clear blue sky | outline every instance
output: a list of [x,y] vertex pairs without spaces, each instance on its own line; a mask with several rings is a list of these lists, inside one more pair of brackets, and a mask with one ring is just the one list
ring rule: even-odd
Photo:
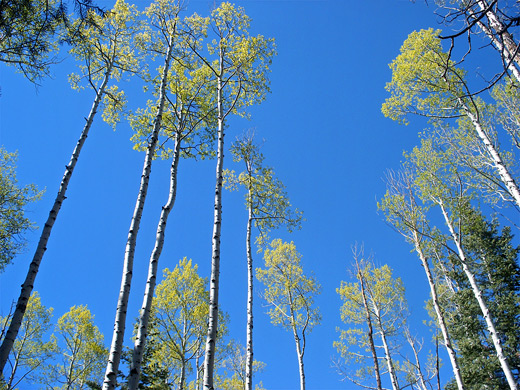
[[[426,317],[423,303],[428,297],[427,284],[418,260],[401,237],[386,225],[375,204],[385,192],[384,170],[398,167],[404,150],[416,145],[420,123],[400,127],[379,113],[386,95],[384,84],[391,79],[388,65],[398,54],[401,44],[412,30],[439,26],[433,6],[406,0],[373,0],[259,1],[237,0],[252,19],[252,32],[275,38],[278,54],[272,63],[271,93],[263,104],[251,110],[252,121],[232,120],[227,133],[227,145],[244,130],[255,127],[257,136],[266,140],[262,153],[284,183],[294,206],[304,211],[306,220],[301,231],[275,233],[271,236],[294,241],[303,258],[304,270],[315,275],[323,287],[318,301],[324,321],[310,334],[305,359],[308,389],[354,389],[353,385],[340,381],[331,364],[341,302],[335,290],[348,277],[347,268],[352,259],[350,245],[361,241],[380,263],[388,263],[404,281],[412,313],[411,330],[429,340],[431,336],[422,322]],[[108,344],[111,338],[126,238],[138,188],[144,155],[131,149],[129,125],[122,123],[115,132],[97,117],[71,182],[67,196],[49,242],[35,286],[45,305],[55,307],[55,320],[73,305],[87,304]],[[42,227],[55,196],[63,172],[94,98],[91,91],[73,92],[67,84],[67,74],[74,70],[74,62],[68,58],[52,68],[53,79],[47,79],[37,89],[12,69],[0,66],[0,143],[9,151],[19,150],[18,176],[21,183],[34,183],[47,191],[42,201],[30,206],[29,217]],[[193,258],[204,277],[210,273],[212,220],[215,161],[180,162],[178,197],[167,228],[167,240],[159,266],[173,268],[181,257]],[[245,238],[246,213],[242,194],[225,192],[223,202],[220,306],[231,316],[230,336],[245,343],[246,293]],[[255,357],[268,365],[259,378],[267,389],[297,389],[298,370],[293,336],[270,324],[263,303],[257,296],[255,311]],[[156,160],[138,241],[125,345],[130,345],[132,324],[142,300],[148,262],[160,209],[167,197],[169,163]],[[0,315],[6,315],[12,301],[16,299],[39,236],[39,230],[28,234],[29,246],[0,277]],[[187,13],[207,15],[214,1],[191,1]],[[96,1],[109,9],[112,1]],[[263,264],[260,255],[255,255],[256,266]],[[140,0],[138,5],[142,10],[149,2]],[[229,153],[225,166],[233,168]],[[134,91],[135,100],[144,98]]]

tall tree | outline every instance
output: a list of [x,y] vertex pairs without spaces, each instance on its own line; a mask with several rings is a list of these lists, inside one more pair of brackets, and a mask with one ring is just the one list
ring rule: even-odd
[[[506,355],[501,342],[502,335],[498,331],[496,320],[489,309],[489,304],[484,296],[469,255],[466,248],[466,238],[464,232],[464,227],[472,213],[473,209],[470,203],[471,197],[471,184],[463,183],[456,167],[451,163],[448,155],[432,148],[432,143],[425,139],[420,148],[415,148],[409,158],[418,173],[416,181],[421,199],[434,205],[440,209],[441,214],[448,229],[447,237],[442,237],[440,242],[455,256],[471,288],[472,293],[478,304],[497,357],[508,384],[511,390],[517,389],[517,385]],[[484,261],[484,254],[480,253],[475,260],[480,263]],[[450,246],[450,240],[453,244],[454,248]]]
[[22,321],[31,292],[53,227],[63,202],[66,198],[66,192],[82,148],[86,140],[99,106],[104,99],[105,106],[112,110],[121,108],[122,93],[115,85],[107,86],[112,78],[119,79],[124,73],[138,71],[138,58],[134,56],[133,37],[140,26],[136,19],[135,8],[127,5],[123,0],[118,0],[110,13],[104,18],[92,13],[91,18],[97,19],[95,26],[87,26],[83,33],[89,39],[80,39],[75,46],[71,49],[71,53],[79,60],[85,62],[80,67],[81,74],[70,76],[74,88],[81,88],[79,83],[84,80],[95,93],[94,101],[82,132],[75,147],[62,179],[57,195],[43,229],[34,255],[20,293],[12,320],[0,347],[0,372],[2,372]]
[[[145,151],[145,155],[136,202],[130,225],[125,249],[122,275],[109,358],[107,364],[103,390],[113,390],[116,386],[118,369],[123,347],[123,343],[126,325],[126,317],[133,273],[133,264],[138,233],[146,199],[153,160],[156,154],[156,149],[162,127],[164,111],[168,100],[168,91],[167,87],[172,63],[175,58],[175,49],[179,39],[178,24],[178,16],[182,9],[180,0],[173,2],[165,0],[159,0],[148,7],[146,11],[153,29],[148,30],[141,34],[140,40],[145,42],[145,50],[154,56],[158,54],[162,56],[164,63],[158,70],[159,76],[153,78],[147,77],[157,93],[157,98],[153,115],[152,130],[148,137]],[[138,367],[133,367],[135,373],[131,378],[132,383],[136,385],[138,381],[135,377],[138,373]]]
[[[167,79],[166,92],[169,96],[164,102],[165,106],[161,121],[161,132],[166,140],[155,153],[162,157],[171,159],[169,195],[166,203],[162,208],[156,231],[156,241],[150,257],[147,281],[132,357],[129,380],[129,389],[136,389],[139,383],[140,367],[146,339],[148,323],[157,276],[158,263],[163,248],[168,217],[175,203],[177,188],[178,165],[181,157],[206,157],[209,153],[209,146],[213,141],[214,133],[206,129],[211,125],[213,114],[209,100],[211,91],[208,90],[209,80],[208,69],[191,53],[186,51],[190,37],[185,37],[180,32],[174,47],[176,60],[171,64]],[[176,20],[180,6],[177,1],[164,0],[152,4],[146,11],[155,30],[151,32],[148,42],[155,52],[159,51],[156,47],[162,36],[169,36],[168,28],[173,24],[177,24],[177,30],[183,30],[182,23]],[[131,116],[131,124],[135,132],[134,139],[137,148],[146,150],[151,127],[150,118],[153,118],[154,104],[149,100],[147,108]],[[167,145],[170,139],[175,144],[171,150]]]
[[412,113],[429,117],[434,125],[451,118],[460,118],[468,120],[472,127],[468,129],[482,144],[486,154],[482,157],[490,160],[496,174],[502,182],[515,205],[520,208],[520,190],[506,161],[500,151],[498,139],[491,138],[489,129],[485,125],[485,116],[482,108],[483,104],[481,100],[472,96],[464,77],[464,71],[460,69],[456,65],[442,49],[441,43],[438,37],[439,32],[430,29],[411,33],[401,48],[401,54],[391,63],[392,79],[385,87],[392,95],[383,103],[382,111],[386,116],[406,123],[405,115]]
[[200,26],[210,25],[210,30],[214,35],[213,40],[207,45],[207,51],[216,58],[212,60],[206,58],[200,47],[193,45],[192,49],[211,71],[215,88],[217,119],[217,155],[213,229],[212,240],[212,255],[210,285],[210,311],[204,365],[204,387],[209,390],[213,390],[214,357],[218,324],[218,307],[220,260],[220,249],[224,147],[224,132],[227,116],[232,113],[245,115],[244,108],[262,101],[268,91],[268,74],[272,56],[274,55],[273,40],[265,38],[261,35],[251,37],[248,32],[250,21],[242,8],[236,8],[229,3],[225,2],[212,12],[210,18],[194,17],[191,21],[194,31],[200,31]]
[[[517,261],[520,248],[513,246],[510,229],[506,227],[500,233],[497,222],[487,222],[481,214],[472,210],[466,220],[464,230],[464,248],[483,297],[489,303],[490,314],[495,321],[497,333],[501,336],[499,341],[516,380],[519,381],[520,363],[517,351],[520,350],[520,337],[517,331],[520,325],[520,309],[518,305],[520,301],[520,271]],[[460,350],[460,358],[463,377],[469,388],[476,389],[485,386],[496,389],[508,389],[509,385],[498,360],[491,338],[483,331],[486,327],[478,302],[473,295],[473,291],[456,257],[452,255],[447,258],[447,276],[455,287],[446,297],[453,308],[449,313],[449,326]],[[452,384],[447,388],[453,388]]]
[[[404,327],[408,313],[406,300],[404,296],[404,287],[400,278],[393,278],[391,269],[386,265],[379,267],[375,267],[371,260],[357,259],[355,272],[358,282],[352,283],[341,282],[341,286],[337,291],[344,302],[341,309],[342,322],[363,325],[341,332],[340,341],[335,343],[338,350],[346,358],[353,358],[363,357],[353,349],[359,345],[363,351],[369,348],[372,360],[377,360],[376,347],[382,349],[387,371],[393,390],[400,390],[394,357],[396,352],[392,346],[392,339],[396,339]],[[363,368],[353,376],[347,375],[348,379],[359,385],[359,380],[367,376]],[[373,334],[375,330],[381,345],[376,345]],[[373,370],[379,370],[378,365],[374,363]],[[376,387],[369,388],[381,388],[380,380]]]
[[279,239],[275,239],[270,244],[271,249],[267,248],[264,252],[264,257],[266,269],[257,268],[257,278],[267,287],[262,295],[271,307],[269,314],[272,324],[281,326],[292,333],[294,337],[299,367],[300,381],[300,389],[305,390],[305,374],[303,361],[306,345],[306,335],[320,322],[321,318],[318,308],[314,307],[314,298],[319,294],[320,286],[314,278],[304,276],[301,264],[301,256],[296,250],[294,243],[285,243]]
[[273,169],[263,166],[264,157],[254,142],[253,134],[248,134],[238,139],[232,146],[231,151],[236,162],[244,161],[245,170],[237,176],[234,171],[225,170],[224,175],[225,184],[231,189],[235,189],[239,186],[243,186],[246,191],[246,205],[248,212],[248,217],[246,233],[246,252],[248,275],[246,346],[247,344],[247,354],[245,364],[245,378],[246,390],[252,390],[253,362],[253,262],[251,238],[253,224],[258,229],[259,235],[256,242],[265,243],[271,230],[277,228],[281,225],[285,225],[290,231],[294,228],[300,228],[302,216],[298,210],[293,211],[287,195],[283,183],[275,177]]
[[387,177],[387,191],[383,199],[378,204],[378,208],[384,212],[387,220],[414,248],[420,260],[426,275],[430,290],[430,294],[437,324],[440,328],[444,344],[447,351],[458,389],[463,390],[464,386],[456,353],[448,328],[445,313],[440,301],[439,290],[434,273],[431,266],[431,259],[436,253],[436,243],[430,238],[436,234],[430,227],[426,215],[427,209],[421,205],[417,197],[414,183],[415,177],[410,167],[405,166],[396,174],[390,173]]
[[0,272],[4,270],[5,268],[26,245],[25,232],[33,228],[33,224],[25,215],[26,208],[28,204],[37,200],[42,196],[43,192],[39,192],[34,185],[19,186],[16,176],[16,164],[17,154],[8,152],[4,149],[0,147]]

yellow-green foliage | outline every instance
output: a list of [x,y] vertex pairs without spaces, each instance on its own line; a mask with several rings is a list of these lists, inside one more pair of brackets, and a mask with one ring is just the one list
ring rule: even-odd
[[387,265],[376,267],[370,262],[363,261],[360,265],[357,282],[341,282],[341,286],[336,290],[343,302],[340,310],[341,320],[348,325],[348,329],[337,329],[340,333],[339,340],[332,343],[344,360],[344,366],[350,371],[350,363],[355,364],[356,369],[348,375],[359,380],[373,380],[373,369],[368,335],[367,316],[360,280],[363,277],[364,291],[373,328],[376,347],[380,343],[378,334],[384,333],[387,338],[394,336],[400,331],[406,319],[407,313],[407,305],[404,294],[405,292],[403,284],[400,278],[393,278],[391,268]]
[[289,330],[300,329],[310,330],[319,323],[321,319],[318,308],[314,308],[314,297],[319,294],[320,286],[314,278],[304,276],[301,264],[301,256],[296,250],[294,243],[285,243],[280,239],[274,239],[270,245],[271,249],[267,248],[264,253],[264,257],[266,269],[256,268],[257,279],[267,287],[262,296],[272,307],[268,313],[274,325],[280,325]]
[[432,117],[450,117],[459,115],[459,105],[457,98],[463,95],[464,81],[464,72],[456,68],[442,48],[440,39],[438,37],[440,30],[429,29],[412,32],[402,46],[399,55],[390,65],[392,72],[392,79],[385,87],[391,96],[387,98],[382,107],[382,111],[385,116],[403,123],[407,123],[406,116],[409,112]]
[[65,383],[69,388],[80,389],[87,389],[86,381],[92,381],[96,383],[101,383],[103,376],[106,359],[108,352],[104,345],[103,336],[99,330],[94,324],[94,317],[86,306],[74,306],[59,319],[56,328],[56,335],[62,356],[62,362],[49,368],[48,383]]
[[[181,365],[185,363],[187,376],[194,371],[193,361],[203,356],[207,330],[209,293],[206,288],[207,280],[198,275],[198,266],[190,260],[184,257],[172,271],[164,269],[164,280],[156,287],[156,294],[153,300],[151,317],[150,321],[151,325],[149,340],[154,346],[148,364],[169,372],[169,381],[177,383]],[[227,319],[225,314],[219,312],[219,339],[227,334]]]

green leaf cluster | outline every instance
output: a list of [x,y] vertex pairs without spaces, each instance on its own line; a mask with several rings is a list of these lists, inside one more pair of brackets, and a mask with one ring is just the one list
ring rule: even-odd
[[314,299],[319,293],[321,288],[315,278],[304,276],[301,264],[301,256],[297,251],[293,242],[286,243],[279,239],[275,239],[270,244],[270,249],[266,248],[264,252],[265,269],[256,268],[257,279],[267,287],[262,297],[272,306],[268,313],[274,325],[279,325],[288,330],[300,329],[307,332],[320,323],[321,318],[318,307],[314,307]]
[[18,183],[16,175],[16,167],[17,153],[10,153],[0,147],[0,272],[25,248],[26,244],[24,233],[34,228],[34,224],[25,216],[27,205],[41,198],[43,191],[38,191],[36,186],[31,184],[21,187]]

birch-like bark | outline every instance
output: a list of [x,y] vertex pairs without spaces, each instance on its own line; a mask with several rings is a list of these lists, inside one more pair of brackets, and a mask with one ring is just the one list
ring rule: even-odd
[[159,101],[149,144],[146,152],[138,195],[129,230],[125,252],[122,278],[115,319],[113,336],[103,386],[103,390],[113,390],[115,389],[124,336],[128,301],[130,292],[133,268],[133,262],[135,251],[136,241],[146,197],[153,159],[158,138],[162,123],[162,119],[163,111],[166,99],[166,91],[167,77],[172,56],[173,46],[173,36],[169,41],[161,78]]
[[140,312],[139,325],[133,351],[129,377],[128,382],[128,390],[137,390],[141,371],[141,366],[147,334],[149,319],[157,276],[158,263],[162,252],[165,236],[165,232],[169,214],[173,207],[176,199],[178,165],[180,158],[180,146],[181,142],[179,133],[176,136],[174,150],[170,172],[170,183],[169,196],[166,204],[162,208],[161,214],[157,228],[155,245],[150,258],[147,282],[142,307]]
[[186,362],[183,358],[183,360],[181,364],[181,372],[179,380],[179,390],[184,390],[184,386],[186,375]]
[[294,337],[296,345],[296,349],[298,357],[299,368],[300,380],[300,390],[305,390],[305,375],[304,370],[303,353],[301,349],[300,339],[295,328],[295,326],[293,329]]
[[224,123],[223,100],[223,70],[224,66],[223,57],[223,48],[219,47],[219,72],[217,76],[217,98],[218,120],[218,134],[215,194],[214,207],[214,220],[212,242],[212,259],[210,283],[210,291],[209,314],[208,328],[205,351],[203,388],[207,390],[214,390],[213,377],[216,342],[218,322],[218,306],[219,284],[220,262],[220,241],[221,231],[222,203],[223,166],[224,154]]
[[515,42],[513,36],[511,35],[492,9],[488,9],[488,3],[484,0],[478,0],[477,3],[482,12],[486,11],[486,16],[492,29],[502,38],[502,42],[480,21],[477,23],[479,26],[488,37],[496,48],[503,54],[505,62],[510,64],[509,67],[516,79],[520,82],[520,72],[517,66],[520,66],[520,57],[518,53],[518,46]]
[[418,254],[427,277],[433,304],[437,319],[443,338],[445,347],[447,351],[450,361],[455,379],[459,390],[464,390],[464,387],[455,351],[452,345],[444,317],[440,307],[436,286],[430,269],[428,261],[422,249],[417,231],[413,229],[413,239],[416,251]]
[[253,217],[252,202],[252,191],[249,187],[249,198],[248,219],[246,237],[247,264],[248,274],[247,312],[247,332],[246,341],[247,345],[246,360],[246,367],[245,390],[253,390],[252,382],[253,370],[253,263],[251,243],[251,234]]
[[388,371],[390,378],[393,390],[399,390],[399,388],[392,361],[392,359],[386,337],[386,334],[383,328],[381,321],[380,313],[379,309],[376,304],[372,300],[372,305],[376,316],[376,320],[379,324],[379,331],[383,345],[383,347],[385,354],[385,358],[387,362]]
[[463,108],[465,113],[471,121],[479,137],[484,144],[493,162],[495,168],[498,172],[509,193],[513,198],[517,206],[520,208],[520,190],[503,161],[490,139],[482,127],[476,115],[472,113],[462,98],[458,98],[459,103]]
[[491,337],[502,369],[506,377],[509,386],[511,390],[518,390],[514,377],[509,366],[505,355],[502,348],[500,339],[497,332],[490,312],[482,296],[482,294],[474,276],[468,266],[464,251],[460,240],[447,213],[446,209],[441,199],[437,199],[436,203],[441,207],[442,213],[451,235],[455,243],[461,264],[471,286],[474,295],[477,300]]
[[295,342],[298,359],[300,379],[300,390],[305,390],[305,379],[304,364],[303,359],[305,348],[305,338],[303,334],[303,347],[301,344],[300,338],[297,331],[296,322],[297,321],[295,313],[293,309],[294,305],[291,292],[288,290],[289,300],[289,304],[291,316],[291,320],[293,333]]
[[22,285],[20,295],[8,329],[6,333],[0,349],[0,377],[1,377],[10,353],[20,328],[35,281],[43,256],[47,248],[47,244],[53,227],[63,202],[66,198],[66,192],[72,175],[80,154],[82,148],[86,140],[100,103],[101,102],[112,71],[112,64],[107,69],[107,70],[100,86],[96,92],[96,95],[82,132],[78,140],[64,174],[56,197],[41,234],[36,251],[31,262],[24,282]]
[[365,290],[364,282],[364,278],[362,274],[358,263],[356,258],[356,265],[358,273],[358,279],[360,280],[360,284],[363,302],[365,310],[368,329],[368,334],[369,342],[374,364],[374,371],[378,390],[382,390],[382,386],[380,372],[379,364],[374,342],[373,335],[373,331],[372,322],[366,295]]

